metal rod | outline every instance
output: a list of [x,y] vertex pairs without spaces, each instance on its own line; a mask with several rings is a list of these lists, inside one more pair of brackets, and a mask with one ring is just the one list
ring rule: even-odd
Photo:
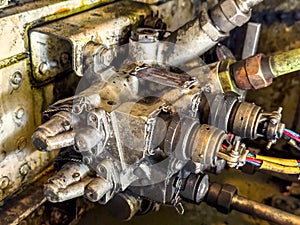
[[254,216],[258,217],[265,220],[273,222],[277,224],[284,225],[300,225],[300,217],[294,215],[275,208],[256,202],[242,197],[238,195],[235,195],[232,199],[231,205],[233,209]]

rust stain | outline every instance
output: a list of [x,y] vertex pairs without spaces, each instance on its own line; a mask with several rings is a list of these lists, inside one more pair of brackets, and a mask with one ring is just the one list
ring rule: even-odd
[[60,8],[62,9],[58,9],[55,13],[61,13],[65,12],[70,11],[70,8]]

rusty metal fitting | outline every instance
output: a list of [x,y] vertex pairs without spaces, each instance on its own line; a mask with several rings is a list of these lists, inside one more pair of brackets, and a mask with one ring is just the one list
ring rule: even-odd
[[155,17],[151,15],[152,16],[147,16],[144,21],[143,23],[143,27],[148,28],[158,29],[162,30],[166,30],[167,26],[166,23],[163,22],[161,18]]
[[216,24],[218,28],[224,32],[228,32],[237,26],[241,26],[247,22],[250,19],[251,15],[251,11],[245,12],[247,11],[242,11],[240,7],[238,5],[235,0],[227,0],[223,1],[214,7],[211,12],[211,17],[214,23],[215,24]]
[[229,21],[236,26],[241,26],[247,22],[250,18],[251,16],[251,12],[244,12],[240,9],[235,0],[225,0],[220,3],[220,7],[225,16],[228,20]]
[[264,71],[264,69],[262,65],[262,60],[264,56],[263,54],[258,54],[256,55],[251,57],[244,60],[242,60],[231,65],[231,72],[238,87],[244,90],[254,89],[258,89],[269,86],[272,82],[273,78],[273,76],[266,71]]
[[228,34],[227,33],[220,30],[218,28],[213,22],[210,18],[206,11],[204,10],[201,12],[200,25],[202,29],[213,41],[217,42],[224,38],[228,36]]
[[138,28],[137,30],[131,33],[131,40],[143,43],[150,43],[155,42],[159,40],[160,35],[159,31],[156,30],[151,28]]
[[233,92],[234,92],[240,95],[243,95],[245,91],[238,88],[236,84],[232,78],[230,71],[230,66],[236,61],[229,59],[227,60],[220,61],[220,62],[218,65],[218,76],[224,93]]

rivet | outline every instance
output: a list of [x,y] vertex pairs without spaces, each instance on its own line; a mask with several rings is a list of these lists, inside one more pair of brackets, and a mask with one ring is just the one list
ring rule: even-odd
[[93,114],[92,113],[89,117],[89,120],[94,123],[97,122],[97,116]]
[[74,179],[78,178],[80,175],[77,171],[76,173],[73,173],[72,176]]
[[27,143],[27,139],[24,137],[20,137],[17,142],[17,146],[18,150],[22,150],[26,147]]
[[10,77],[10,80],[11,84],[16,86],[20,86],[21,82],[22,82],[23,76],[21,72],[19,71],[14,72]]
[[58,63],[56,61],[53,61],[49,62],[44,62],[40,63],[39,68],[38,66],[39,70],[39,73],[43,75],[49,75],[51,69],[56,68],[58,67]]
[[9,184],[10,181],[8,177],[6,176],[5,176],[1,178],[0,181],[0,188],[3,189],[7,188]]
[[46,62],[42,62],[39,66],[39,70],[40,74],[44,75],[48,73],[49,72],[49,68]]
[[23,119],[21,118],[25,115],[25,111],[24,108],[20,107],[16,109],[15,113],[15,117],[18,119]]
[[28,164],[23,164],[19,169],[19,173],[23,176],[27,175],[29,171],[29,167]]
[[100,174],[104,174],[106,171],[105,167],[103,167],[103,166],[99,164],[97,167],[97,169]]
[[69,64],[70,64],[70,57],[68,53],[62,53],[60,57],[60,61],[61,65],[65,66]]
[[84,156],[82,160],[83,160],[84,164],[89,165],[93,162],[92,161],[90,157]]

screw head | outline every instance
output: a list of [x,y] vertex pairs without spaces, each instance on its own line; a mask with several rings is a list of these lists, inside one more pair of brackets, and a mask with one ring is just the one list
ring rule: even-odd
[[23,176],[27,175],[29,171],[29,167],[28,164],[26,164],[22,165],[19,169],[19,173]]
[[15,117],[18,119],[22,119],[25,114],[25,112],[24,108],[20,107],[15,111]]
[[22,82],[23,76],[21,72],[19,71],[17,71],[13,73],[10,77],[10,81],[12,85],[16,86],[20,86],[21,82]]
[[84,164],[89,165],[92,163],[92,159],[90,157],[86,156],[84,156],[82,160],[83,160]]
[[42,62],[39,66],[39,70],[40,74],[45,75],[49,73],[49,69],[50,69],[46,62]]
[[106,172],[106,168],[103,166],[99,164],[97,167],[98,173],[101,174],[105,174]]
[[7,188],[9,184],[10,181],[8,177],[6,176],[5,176],[1,178],[0,181],[0,188],[3,189]]
[[97,116],[93,114],[92,113],[89,117],[89,120],[94,123],[98,122],[97,121]]

